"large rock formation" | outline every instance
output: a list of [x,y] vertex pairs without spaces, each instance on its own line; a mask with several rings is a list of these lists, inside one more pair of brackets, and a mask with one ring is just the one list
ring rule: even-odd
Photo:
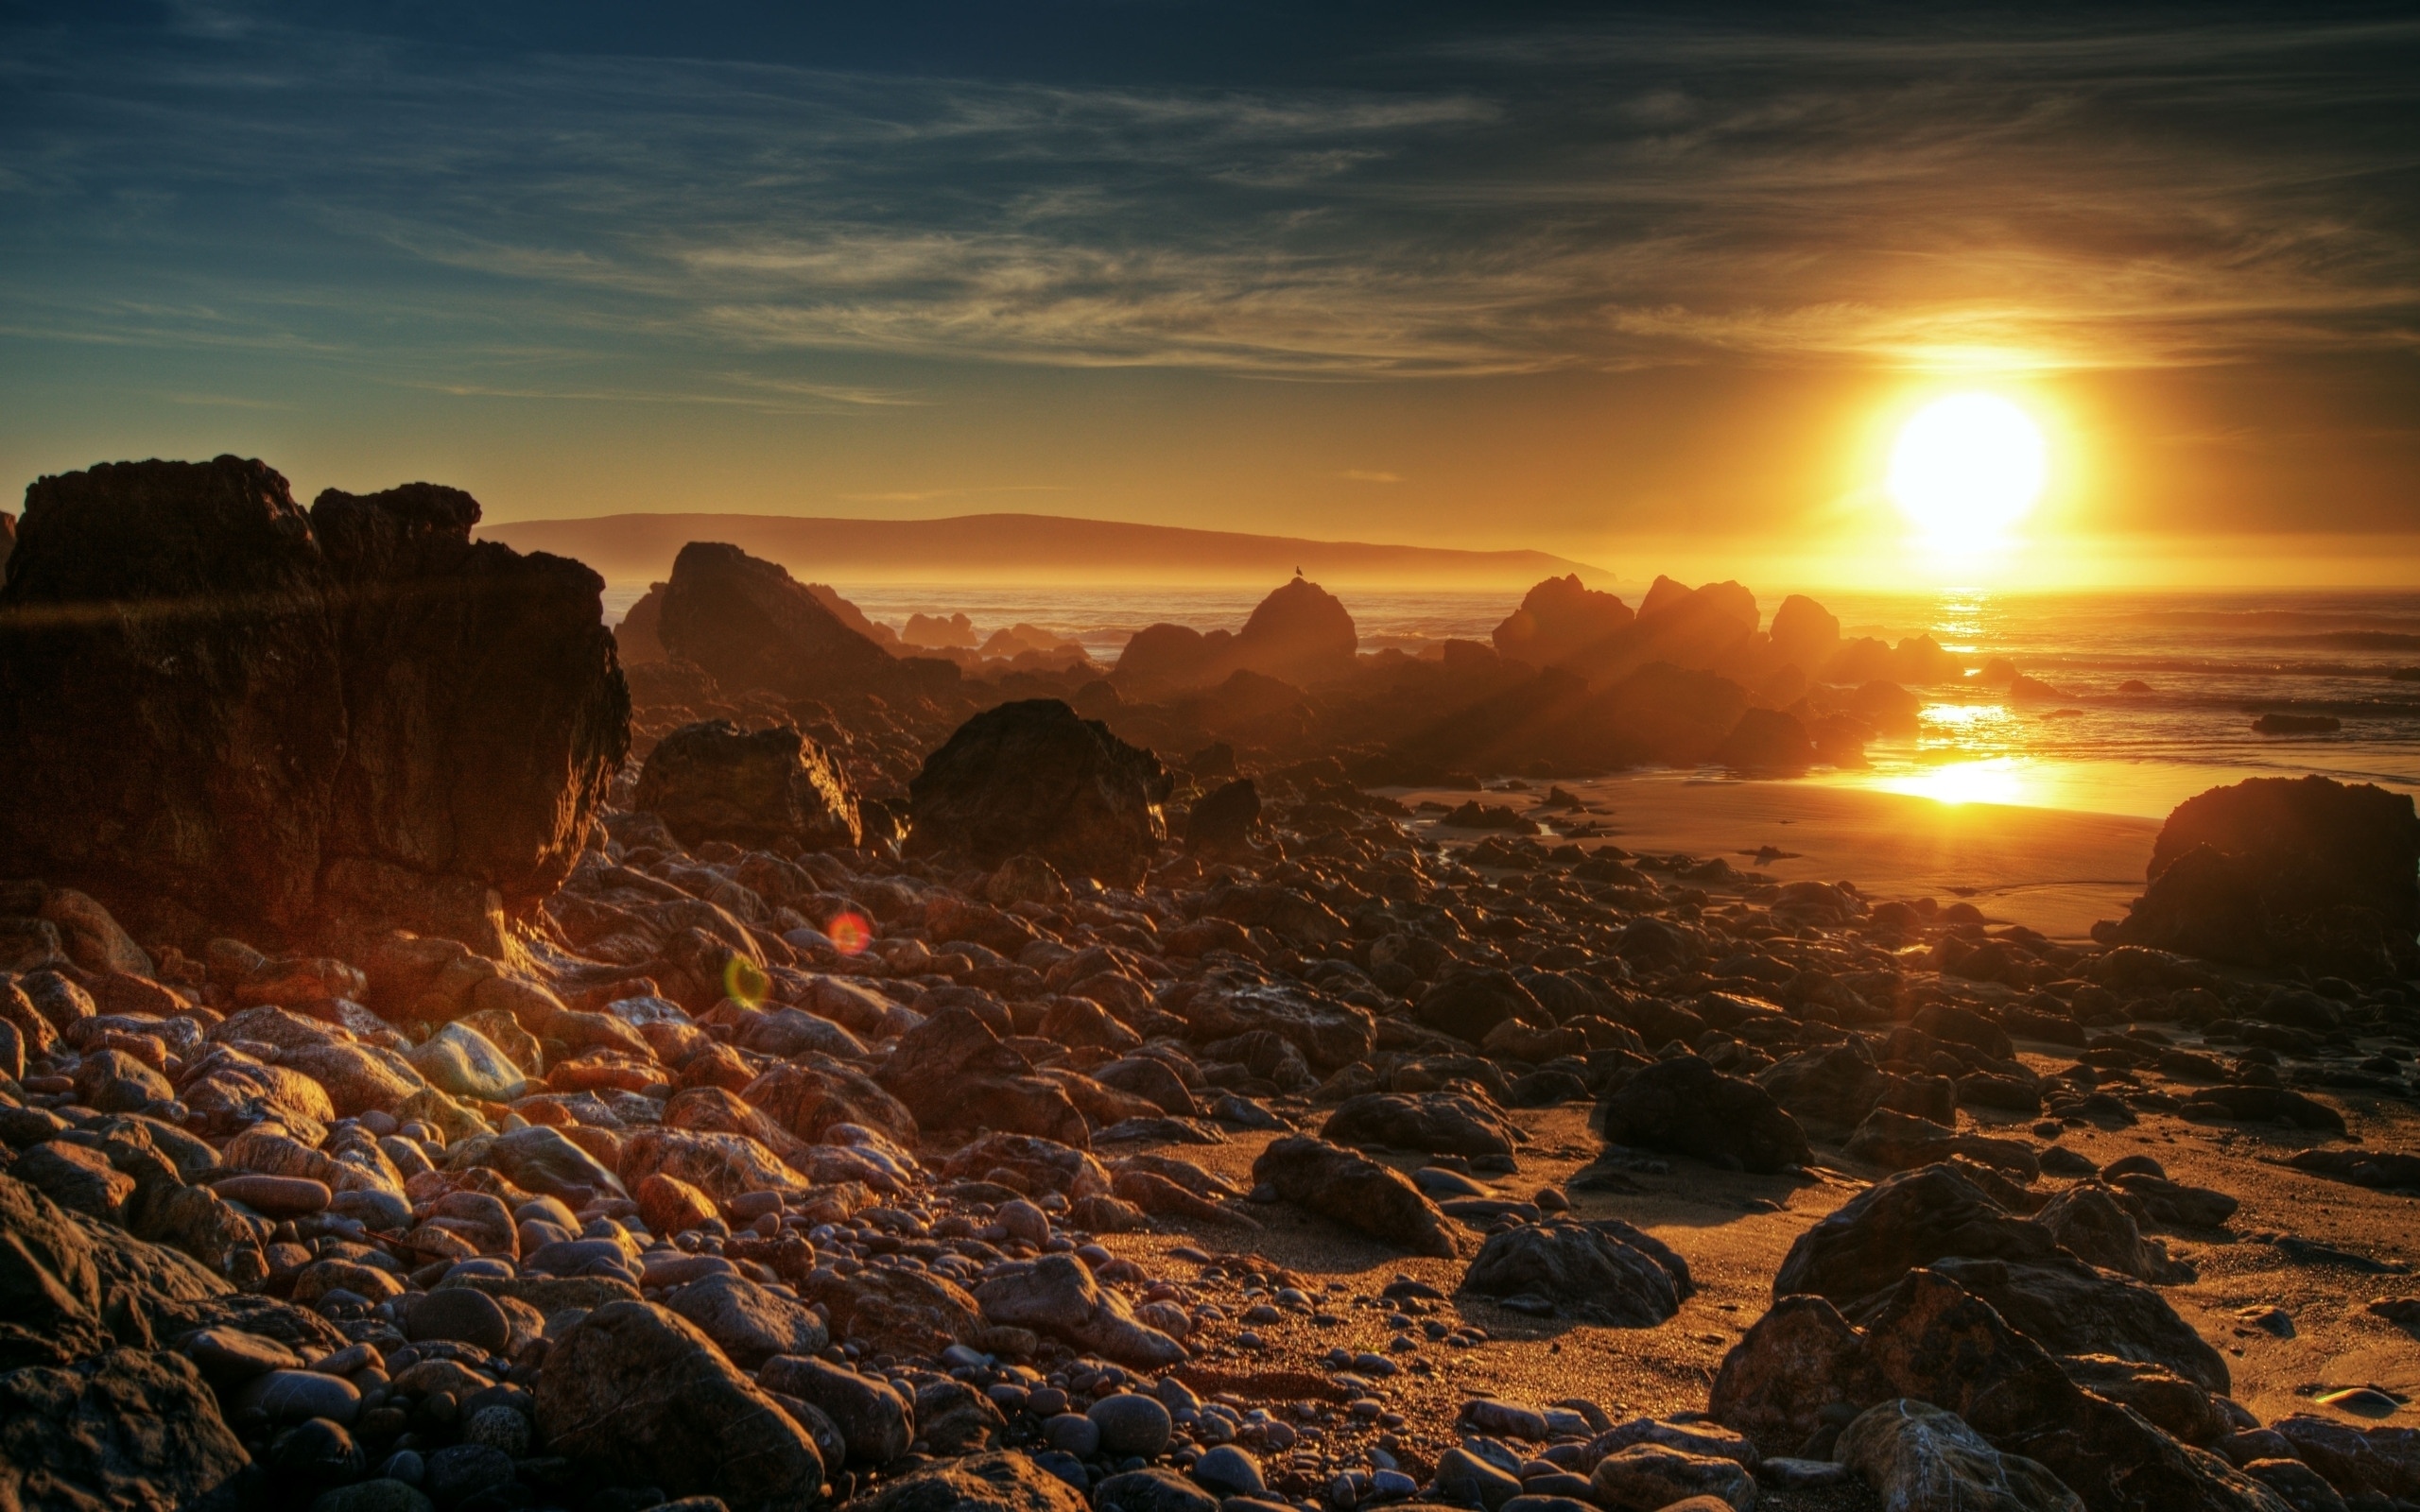
[[1549,665],[1620,630],[1635,618],[1634,611],[1613,593],[1587,590],[1577,574],[1543,580],[1529,591],[1519,608],[1496,627],[1491,639],[1499,654],[1539,666]]
[[1722,582],[1690,590],[1668,577],[1659,577],[1643,602],[1634,623],[1564,659],[1562,663],[1582,674],[1596,688],[1610,685],[1656,662],[1685,669],[1707,669],[1748,645],[1757,629],[1758,614],[1754,593],[1737,582]]
[[691,541],[680,551],[663,597],[658,635],[668,654],[699,664],[728,690],[767,689],[788,697],[827,697],[868,693],[900,696],[947,687],[959,680],[955,667],[942,661],[896,661],[869,636],[851,627],[811,585],[802,584],[779,564],[752,557],[735,545]]
[[1342,603],[1312,582],[1298,576],[1269,594],[1255,609],[1240,631],[1201,633],[1182,626],[1157,623],[1135,634],[1121,654],[1112,677],[1121,689],[1147,697],[1219,684],[1238,671],[1254,673],[1303,688],[1333,680],[1354,672],[1358,643],[1356,626]]
[[1131,886],[1144,876],[1167,833],[1161,806],[1172,791],[1172,778],[1152,753],[1120,742],[1101,722],[1082,720],[1060,699],[1033,699],[1001,705],[971,718],[928,758],[909,787],[913,823],[908,849],[919,854],[956,854],[988,869],[1022,852],[1041,855],[1062,870]]
[[862,834],[857,799],[838,766],[818,745],[788,725],[744,733],[729,720],[686,725],[664,738],[648,757],[633,799],[636,810],[657,814],[686,846],[717,839],[763,850],[787,843],[811,849],[855,847]]
[[601,581],[580,563],[469,540],[479,506],[461,491],[417,484],[363,498],[330,490],[305,514],[280,475],[260,462],[223,456],[207,463],[119,463],[35,482],[0,603],[0,733],[15,773],[0,799],[0,850],[11,864],[97,896],[144,936],[197,941],[214,933],[296,942],[400,925],[500,950],[502,921],[527,914],[562,881],[628,742],[628,696],[600,610]]
[[2297,967],[2364,978],[2420,971],[2420,817],[2410,796],[2310,775],[2300,779],[2256,779],[2204,792],[2173,810],[2156,841],[2147,872],[2150,885],[2123,921],[2095,929],[2105,941],[2155,947],[2253,967]]
[[659,582],[650,585],[648,592],[634,604],[614,630],[620,660],[625,666],[666,660],[667,654],[660,636],[664,596],[666,585]]

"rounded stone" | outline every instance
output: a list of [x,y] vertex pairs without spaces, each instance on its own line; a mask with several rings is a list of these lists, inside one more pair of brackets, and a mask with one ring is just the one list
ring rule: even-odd
[[360,1410],[360,1393],[348,1380],[298,1369],[278,1369],[253,1379],[236,1393],[231,1406],[236,1416],[255,1412],[276,1422],[299,1423],[317,1417],[349,1429]]
[[1087,1416],[1098,1430],[1101,1452],[1111,1456],[1152,1458],[1165,1451],[1172,1434],[1173,1422],[1167,1407],[1150,1397],[1134,1394],[1120,1394],[1102,1399],[1090,1408]]
[[1089,1418],[1069,1413],[1054,1416],[1043,1424],[1043,1436],[1052,1448],[1083,1459],[1091,1458],[1100,1449],[1101,1434],[1098,1427]]
[[363,1453],[346,1429],[325,1418],[312,1418],[279,1435],[269,1448],[268,1461],[275,1479],[292,1486],[321,1489],[360,1480],[366,1467]]
[[218,1196],[240,1203],[270,1218],[295,1218],[320,1212],[329,1208],[332,1194],[327,1184],[313,1178],[247,1174],[222,1178],[212,1188]]
[[1193,1467],[1193,1476],[1202,1486],[1224,1496],[1261,1496],[1267,1489],[1259,1464],[1250,1453],[1233,1445],[1220,1445],[1202,1454]]
[[481,1408],[470,1415],[461,1427],[462,1440],[466,1443],[487,1446],[515,1457],[527,1453],[532,1436],[532,1427],[529,1418],[514,1407],[499,1403]]
[[515,1474],[511,1456],[488,1445],[462,1443],[441,1449],[427,1455],[424,1486],[432,1500],[445,1506],[455,1505],[483,1492],[497,1489],[511,1483]]
[[309,1512],[434,1512],[433,1503],[414,1486],[399,1480],[382,1478],[365,1481],[323,1492],[310,1503]]
[[461,1343],[493,1354],[500,1353],[509,1344],[510,1333],[510,1322],[500,1306],[486,1294],[464,1287],[447,1287],[426,1294],[411,1308],[406,1328],[407,1338],[416,1343],[435,1340]]

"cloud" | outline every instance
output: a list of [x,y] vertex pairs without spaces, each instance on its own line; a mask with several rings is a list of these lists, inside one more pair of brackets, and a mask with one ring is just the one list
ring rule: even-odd
[[[0,249],[21,272],[0,297],[0,327],[85,342],[303,347],[410,384],[552,398],[863,411],[928,402],[897,387],[796,377],[826,354],[1093,367],[1189,368],[1288,379],[1422,378],[1718,362],[2032,368],[2155,367],[2420,346],[2420,215],[2410,91],[2420,25],[2206,23],[2188,15],[2172,25],[1910,24],[1865,31],[1635,24],[1462,38],[1388,60],[1357,87],[1142,88],[867,74],[656,57],[491,55],[247,22],[239,49],[195,40],[125,52],[29,43],[5,70],[24,106],[8,128]],[[83,297],[104,277],[213,311],[168,319]],[[185,20],[208,33],[233,12],[191,6]]]
[[1355,470],[1347,470],[1338,473],[1339,477],[1348,481],[1374,484],[1395,484],[1407,481],[1402,475],[1388,472]]

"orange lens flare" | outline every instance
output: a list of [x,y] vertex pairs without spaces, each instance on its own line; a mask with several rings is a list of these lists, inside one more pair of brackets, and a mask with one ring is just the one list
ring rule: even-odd
[[873,936],[872,925],[864,917],[855,912],[841,912],[830,921],[824,932],[838,951],[845,954],[854,955],[867,950]]

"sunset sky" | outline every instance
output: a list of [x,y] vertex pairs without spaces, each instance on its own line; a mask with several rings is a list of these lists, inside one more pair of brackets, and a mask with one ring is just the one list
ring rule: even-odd
[[1198,5],[1129,0],[1087,6],[0,4],[0,486],[121,456],[260,455],[308,492],[426,478],[470,488],[497,521],[650,509],[918,516],[1015,510],[1377,541],[1548,550],[1620,567],[1855,580],[1894,524],[1879,485],[1896,424],[1930,396],[1974,389],[2010,397],[2041,423],[2049,463],[2030,581],[2412,581],[2420,547],[2420,22],[2407,7],[1622,7]]

